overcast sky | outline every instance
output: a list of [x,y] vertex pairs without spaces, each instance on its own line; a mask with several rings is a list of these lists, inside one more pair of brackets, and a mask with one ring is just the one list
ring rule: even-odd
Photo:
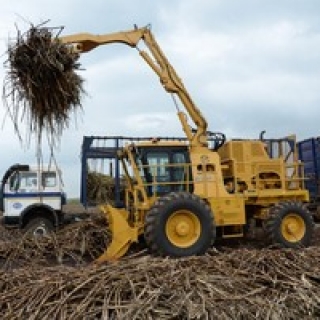
[[[150,23],[159,43],[185,84],[190,94],[208,121],[210,130],[224,132],[228,138],[257,138],[262,130],[266,130],[266,137],[280,137],[295,133],[300,140],[319,135],[320,93],[320,0],[192,0],[132,1],[32,0],[1,0],[0,21],[0,80],[2,85],[6,70],[3,66],[8,39],[16,36],[15,24],[22,31],[27,30],[30,22],[36,24],[50,19],[50,26],[64,26],[63,35],[81,32],[108,33],[131,29],[133,25],[144,26]],[[101,47],[81,56],[80,61],[84,69],[81,73],[85,80],[85,88],[89,95],[83,99],[84,110],[71,127],[64,132],[56,158],[63,171],[66,191],[70,197],[78,197],[80,181],[80,153],[83,135],[166,136],[183,136],[171,97],[164,91],[155,75],[141,59],[135,50],[123,45],[110,45]],[[8,166],[15,162],[36,163],[35,148],[20,144],[9,119],[5,118],[5,109],[2,105],[0,109],[1,131],[0,147],[1,153],[0,176]]]

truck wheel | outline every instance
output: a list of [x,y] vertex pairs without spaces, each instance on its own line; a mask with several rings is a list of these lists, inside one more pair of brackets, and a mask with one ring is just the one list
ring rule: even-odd
[[148,246],[153,253],[163,256],[167,256],[178,257],[204,254],[213,243],[216,235],[216,230],[212,213],[209,206],[201,199],[195,195],[185,192],[179,192],[175,193],[171,193],[157,200],[153,206],[147,214],[145,219],[144,234],[145,239]]
[[270,209],[270,215],[265,224],[266,232],[271,243],[281,247],[294,248],[305,247],[311,244],[314,228],[314,222],[311,213],[304,207],[302,203],[293,201],[288,201],[286,202],[281,202]]
[[26,233],[31,235],[37,237],[45,236],[49,234],[54,230],[54,226],[52,222],[49,219],[45,218],[34,218],[28,222],[24,228],[25,232]]

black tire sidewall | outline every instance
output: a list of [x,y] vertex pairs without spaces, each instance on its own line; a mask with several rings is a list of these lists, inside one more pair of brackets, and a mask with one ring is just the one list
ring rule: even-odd
[[25,232],[33,236],[35,231],[40,225],[44,227],[46,231],[46,235],[50,233],[54,230],[54,226],[52,222],[49,219],[45,218],[37,218],[30,220],[26,225],[24,229],[25,229]]
[[[282,208],[279,209],[279,213],[274,220],[273,233],[274,231],[273,239],[274,237],[274,242],[288,248],[295,248],[303,246],[307,246],[311,243],[313,231],[314,226],[313,219],[310,213],[301,206],[298,206],[294,204],[284,204]],[[300,241],[296,242],[291,242],[286,240],[283,235],[281,229],[281,225],[284,219],[289,215],[294,213],[303,219],[305,226],[305,233],[303,237]]]
[[[205,203],[198,200],[194,201],[192,198],[177,198],[167,202],[161,209],[161,214],[158,215],[157,222],[158,227],[155,230],[154,238],[157,243],[161,243],[162,250],[164,251],[165,255],[178,257],[196,255],[204,254],[211,245],[212,243],[212,238],[215,237],[213,225],[213,218],[209,209],[207,208]],[[201,227],[200,235],[197,241],[189,247],[185,248],[178,247],[171,243],[166,234],[166,224],[171,215],[180,210],[187,210],[193,213],[199,220]]]

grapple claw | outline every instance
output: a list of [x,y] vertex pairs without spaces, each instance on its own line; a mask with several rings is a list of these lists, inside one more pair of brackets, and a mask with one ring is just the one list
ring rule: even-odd
[[129,248],[132,243],[138,241],[138,227],[131,227],[128,222],[128,212],[124,209],[119,209],[115,208],[110,205],[104,205],[100,206],[100,210],[107,216],[112,237],[112,241],[101,256],[96,259],[95,263],[99,264],[108,261],[112,261],[116,260],[125,255]]

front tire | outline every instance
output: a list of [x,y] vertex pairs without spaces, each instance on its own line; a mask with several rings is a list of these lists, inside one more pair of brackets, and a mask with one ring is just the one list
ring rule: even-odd
[[285,202],[281,202],[270,209],[270,215],[266,222],[266,232],[271,243],[280,247],[289,248],[295,248],[306,247],[310,245],[312,240],[314,229],[314,222],[311,213],[304,207],[302,203],[294,201],[287,201]]
[[147,244],[150,250],[157,255],[164,256],[179,257],[204,254],[213,243],[216,235],[216,230],[213,216],[209,206],[200,198],[196,195],[185,192],[173,192],[157,200],[146,216],[145,222],[144,235]]
[[24,228],[25,233],[32,236],[37,237],[46,236],[51,233],[54,229],[54,225],[53,224],[50,220],[46,218],[39,217],[33,219],[28,222]]

